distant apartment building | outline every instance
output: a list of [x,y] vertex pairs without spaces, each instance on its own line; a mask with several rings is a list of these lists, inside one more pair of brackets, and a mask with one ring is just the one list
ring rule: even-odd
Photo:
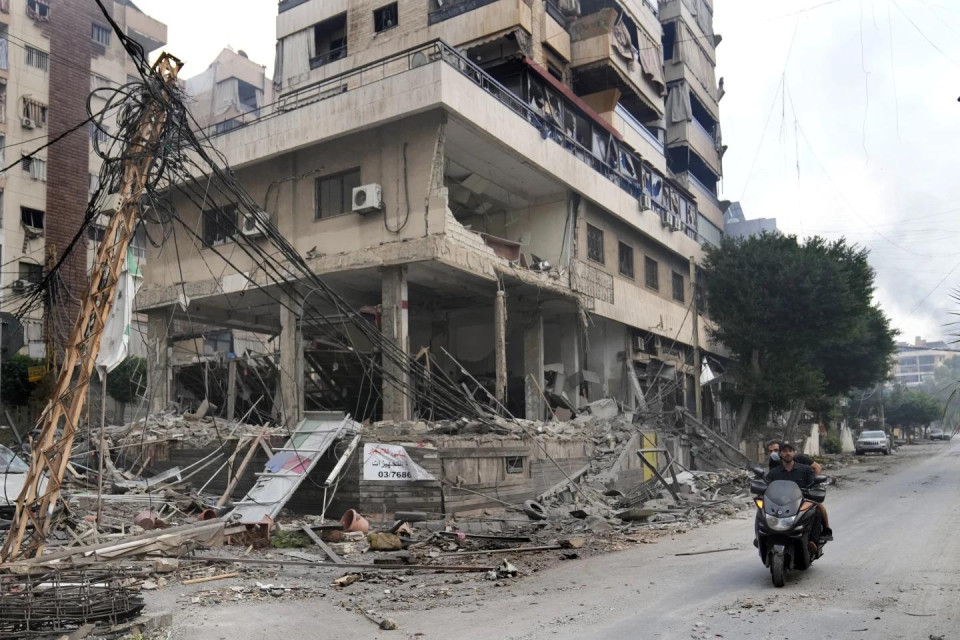
[[[107,117],[104,130],[91,124],[32,156],[28,154],[87,119],[87,98],[94,89],[122,86],[136,70],[96,3],[84,0],[0,0],[0,158],[4,167],[20,157],[21,161],[0,176],[0,249],[2,310],[15,312],[21,299],[65,252],[83,222],[89,196],[95,186],[101,162],[93,151],[94,138],[104,140],[115,127],[115,118]],[[94,224],[60,270],[61,278],[43,312],[37,312],[24,321],[25,351],[34,358],[44,358],[49,344],[62,349],[76,320],[78,300],[86,290],[93,249],[104,231]],[[118,0],[105,3],[124,32],[150,52],[166,42],[166,26],[141,12],[131,0]],[[102,95],[89,97],[94,111],[106,104]],[[134,251],[143,258],[143,241],[135,243]]]
[[762,218],[746,219],[740,203],[735,201],[722,201],[721,206],[723,213],[723,226],[725,234],[734,237],[746,237],[760,235],[764,233],[774,233],[778,231],[776,218]]
[[895,384],[910,387],[918,386],[934,375],[935,369],[951,359],[960,355],[960,349],[943,341],[935,341],[927,342],[918,336],[912,345],[907,343],[897,343],[897,352],[894,357],[893,380]]
[[[709,339],[709,321],[698,314],[696,278],[704,244],[721,241],[724,216],[715,190],[722,172],[717,85],[714,74],[718,36],[712,32],[712,2],[705,0],[376,0],[284,0],[279,4],[273,104],[261,108],[248,91],[257,84],[248,78],[213,101],[212,112],[231,101],[231,118],[206,121],[214,143],[252,196],[315,272],[355,307],[370,311],[391,340],[410,355],[448,352],[477,380],[507,379],[506,405],[514,416],[545,417],[544,393],[566,397],[574,407],[606,396],[636,407],[638,386],[646,393],[659,388],[677,404],[694,409],[702,398],[705,417],[720,421],[721,411],[715,385],[700,393],[698,353],[720,364],[723,353]],[[150,317],[149,351],[161,358],[150,371],[158,408],[169,396],[170,321],[278,336],[280,361],[292,373],[279,377],[279,404],[292,421],[305,410],[340,409],[357,415],[353,403],[369,394],[369,379],[351,372],[342,350],[310,335],[310,325],[263,275],[259,265],[241,251],[231,252],[230,266],[220,256],[246,228],[235,207],[173,202],[199,238],[177,237],[177,248],[148,249],[150,269],[137,303]],[[374,418],[408,419],[417,411],[412,399],[378,380]],[[219,71],[201,82],[206,91],[226,76]],[[204,102],[196,100],[197,118],[206,118]]]

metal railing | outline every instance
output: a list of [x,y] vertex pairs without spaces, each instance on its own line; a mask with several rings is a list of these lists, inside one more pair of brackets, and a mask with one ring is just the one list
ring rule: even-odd
[[662,154],[664,151],[664,145],[662,141],[650,131],[622,106],[618,104],[615,109],[616,113],[621,116],[629,127],[635,131]]
[[315,69],[330,63],[347,57],[348,53],[347,45],[345,43],[343,46],[331,49],[331,50],[313,57],[309,61],[311,70]]
[[703,194],[708,200],[716,206],[720,208],[720,203],[716,194],[699,180],[693,173],[688,170],[686,173],[689,180],[690,185],[695,188],[698,192]]

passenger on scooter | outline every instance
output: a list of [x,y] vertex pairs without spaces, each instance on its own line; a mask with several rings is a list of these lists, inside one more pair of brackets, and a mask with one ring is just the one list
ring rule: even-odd
[[[769,464],[770,469],[780,465],[780,442],[775,439],[767,443],[767,450],[770,457]],[[795,453],[794,460],[797,463],[811,466],[818,475],[822,473],[822,466],[812,458],[804,454]]]
[[[796,454],[795,446],[785,442],[779,445],[780,464],[770,469],[766,475],[767,483],[777,480],[789,480],[794,482],[802,489],[808,488],[814,484],[817,473],[812,466],[798,463],[795,458]],[[832,540],[833,538],[826,510],[821,503],[816,506],[820,516],[822,527],[815,538],[825,540]]]

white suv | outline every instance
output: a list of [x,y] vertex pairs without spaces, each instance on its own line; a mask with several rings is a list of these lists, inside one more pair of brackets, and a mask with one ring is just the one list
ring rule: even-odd
[[866,431],[862,432],[855,443],[855,447],[857,455],[862,455],[870,451],[877,452],[881,452],[885,455],[890,455],[890,444],[885,431]]

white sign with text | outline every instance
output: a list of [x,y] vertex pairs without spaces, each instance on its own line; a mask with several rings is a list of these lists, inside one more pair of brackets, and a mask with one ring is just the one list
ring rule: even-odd
[[363,480],[370,480],[409,481],[436,480],[433,476],[411,459],[403,446],[372,443],[365,443],[364,451]]

